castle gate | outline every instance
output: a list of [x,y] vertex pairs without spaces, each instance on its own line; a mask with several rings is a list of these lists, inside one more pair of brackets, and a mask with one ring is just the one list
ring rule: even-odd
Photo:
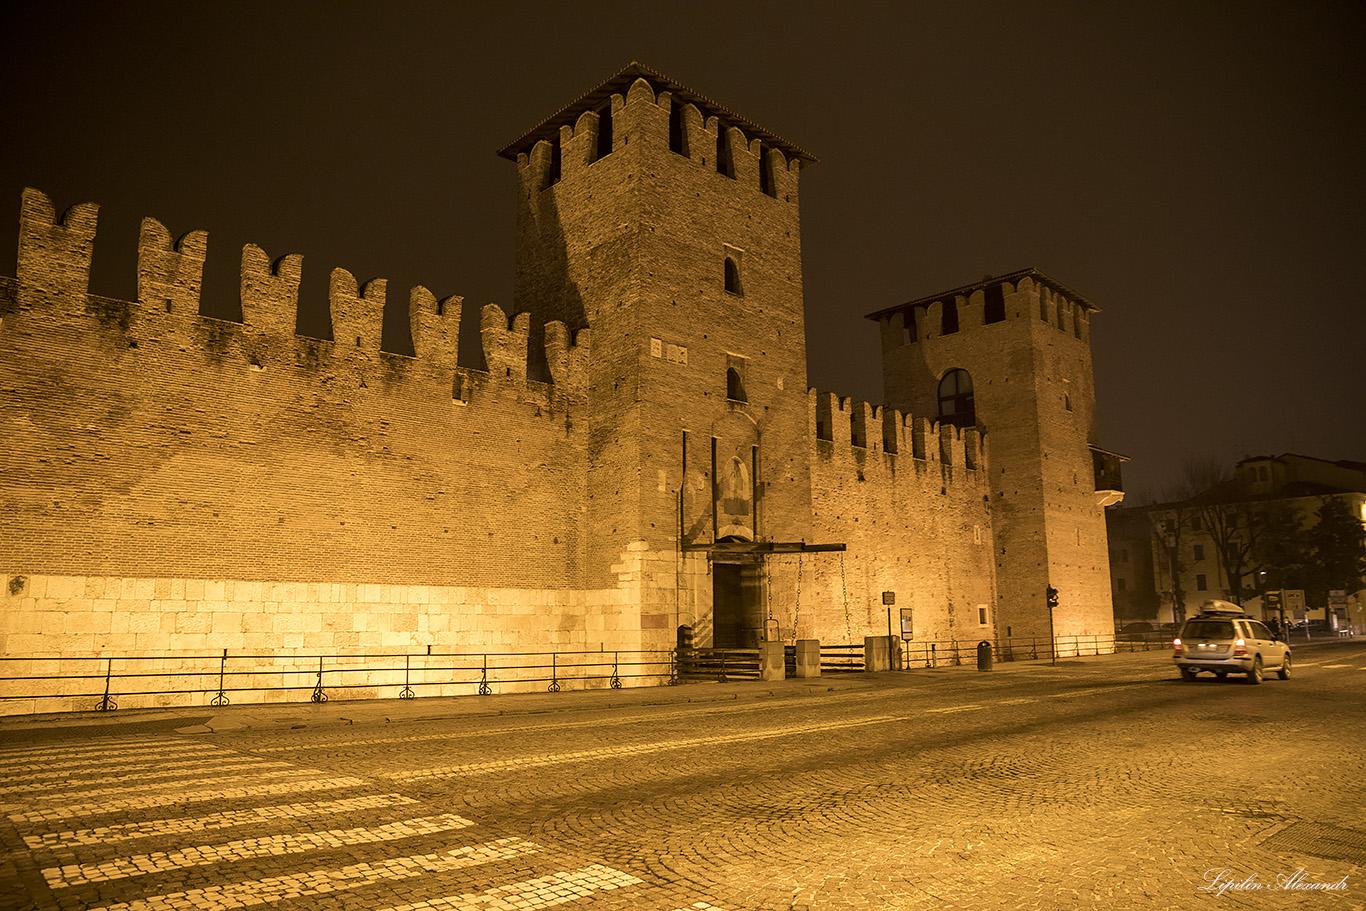
[[716,648],[756,648],[765,639],[762,582],[762,556],[735,554],[713,561],[713,641]]

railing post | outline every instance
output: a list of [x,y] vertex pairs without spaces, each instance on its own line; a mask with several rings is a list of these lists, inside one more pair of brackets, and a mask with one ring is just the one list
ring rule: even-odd
[[321,703],[327,701],[328,698],[323,689],[322,683],[323,665],[323,656],[320,655],[318,661],[317,681],[313,692],[311,696],[311,701],[315,703]]
[[117,702],[110,697],[110,686],[112,674],[112,656],[106,659],[106,682],[105,691],[102,699],[95,708],[95,711],[102,712],[112,711],[117,709]]
[[560,692],[561,688],[557,674],[557,653],[552,653],[552,680],[548,687],[548,692],[555,693]]
[[405,686],[400,692],[399,699],[411,699],[415,698],[415,693],[410,686],[410,655],[405,654]]
[[610,688],[615,689],[621,689],[622,683],[619,674],[619,653],[614,651],[614,662],[611,677],[609,683]]
[[481,655],[483,665],[481,675],[481,679],[477,690],[479,696],[491,695],[491,687],[488,681],[488,675],[487,652]]
[[229,704],[229,700],[225,693],[224,686],[224,675],[225,665],[228,651],[225,647],[220,662],[220,675],[219,686],[217,694],[210,702],[210,706],[219,707],[224,706]]

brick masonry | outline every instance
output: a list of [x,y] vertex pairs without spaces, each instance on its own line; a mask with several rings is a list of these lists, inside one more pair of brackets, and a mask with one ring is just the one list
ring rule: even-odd
[[[380,322],[390,288],[331,270],[331,340],[295,334],[302,256],[241,251],[242,324],[200,316],[199,289],[210,238],[200,230],[174,241],[154,218],[143,221],[136,302],[87,293],[98,207],[81,204],[59,217],[42,192],[24,193],[17,279],[0,281],[0,430],[6,439],[0,569],[7,576],[0,636],[5,657],[46,661],[242,650],[285,654],[437,650],[667,649],[685,624],[703,646],[714,636],[716,541],[846,544],[846,551],[774,555],[752,562],[753,617],[781,638],[855,642],[888,630],[882,591],[913,611],[916,638],[997,638],[1006,623],[1038,635],[1037,616],[1021,606],[1047,578],[1091,600],[1067,616],[1060,635],[1110,629],[1103,517],[1087,490],[1092,399],[1087,311],[1021,282],[1008,299],[1031,313],[990,326],[965,315],[962,332],[913,344],[883,344],[892,409],[818,393],[806,386],[798,178],[810,155],[655,73],[632,66],[504,151],[519,173],[515,316],[489,304],[479,320],[487,371],[456,365],[462,301],[411,288],[408,306],[415,356],[380,350]],[[934,425],[936,378],[957,365],[976,377],[984,433]],[[528,358],[548,364],[551,382],[528,380]]]

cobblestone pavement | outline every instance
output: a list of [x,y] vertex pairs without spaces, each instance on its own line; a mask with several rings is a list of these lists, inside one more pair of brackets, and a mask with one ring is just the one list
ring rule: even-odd
[[764,684],[687,685],[663,690],[267,707],[149,713],[117,719],[67,718],[0,723],[0,909],[284,909],[454,911],[555,908],[726,911],[815,909],[1326,908],[1366,907],[1366,643],[1297,649],[1292,680],[1179,682],[1165,652],[1003,666],[988,674],[959,668]]

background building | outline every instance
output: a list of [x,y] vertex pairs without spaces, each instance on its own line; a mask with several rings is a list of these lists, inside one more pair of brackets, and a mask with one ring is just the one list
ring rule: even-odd
[[1116,616],[1172,622],[1196,611],[1206,599],[1239,601],[1253,615],[1280,616],[1279,604],[1264,605],[1264,592],[1290,591],[1284,606],[1288,621],[1318,620],[1333,628],[1360,625],[1359,614],[1363,600],[1361,570],[1338,577],[1330,564],[1332,543],[1319,540],[1327,508],[1330,523],[1336,515],[1347,535],[1366,536],[1366,464],[1287,454],[1244,458],[1228,477],[1218,478],[1185,499],[1146,506],[1111,509],[1107,515],[1115,591]]

